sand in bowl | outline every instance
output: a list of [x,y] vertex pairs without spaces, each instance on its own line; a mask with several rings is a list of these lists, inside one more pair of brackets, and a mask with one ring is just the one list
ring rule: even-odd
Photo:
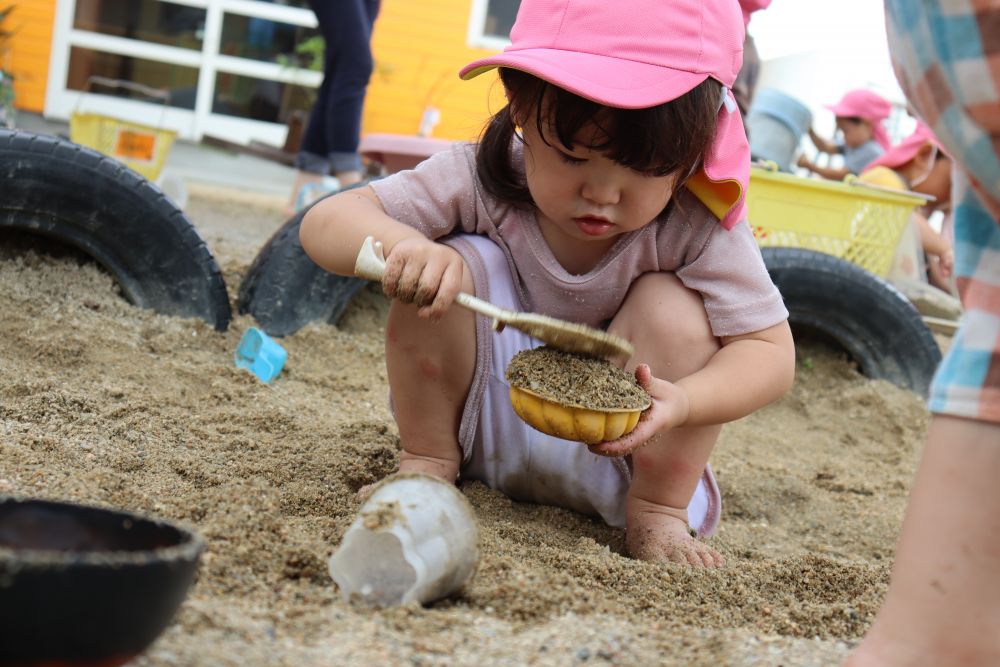
[[650,406],[650,396],[636,382],[634,377],[607,360],[564,352],[547,346],[519,352],[511,361],[506,370],[506,378],[510,385],[510,398],[515,411],[525,422],[541,432],[561,438],[591,444],[615,439],[633,431],[642,411]]

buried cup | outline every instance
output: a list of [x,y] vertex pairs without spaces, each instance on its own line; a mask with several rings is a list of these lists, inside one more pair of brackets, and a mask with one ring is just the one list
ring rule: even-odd
[[458,591],[474,572],[478,564],[478,531],[473,510],[464,495],[452,484],[431,476],[419,474],[393,475],[378,486],[360,509],[358,516],[346,532],[338,549],[329,559],[329,571],[346,601],[360,601],[372,606],[383,607],[413,602],[428,603]]

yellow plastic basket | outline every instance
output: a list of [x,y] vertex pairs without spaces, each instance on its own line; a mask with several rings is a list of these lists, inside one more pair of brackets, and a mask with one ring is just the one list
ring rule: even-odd
[[[136,82],[93,75],[89,77],[85,86],[70,117],[70,138],[73,142],[89,147],[118,160],[150,180],[156,180],[160,174],[177,135],[176,131],[164,128],[163,123],[170,100],[170,91],[150,87]],[[126,120],[107,115],[81,110],[81,105],[94,86],[118,90],[127,90],[144,98],[158,100],[162,105],[160,115],[160,125],[156,127]]]
[[131,122],[96,113],[74,112],[70,119],[70,139],[74,142],[94,149],[120,161],[149,180],[156,180],[162,171],[168,154],[176,138],[176,131]]
[[748,192],[749,220],[759,245],[763,247],[798,247],[817,251],[850,261],[879,276],[885,276],[891,268],[898,243],[913,211],[927,201],[923,196],[864,184],[855,181],[839,182],[805,178],[754,167],[751,172],[750,185]]

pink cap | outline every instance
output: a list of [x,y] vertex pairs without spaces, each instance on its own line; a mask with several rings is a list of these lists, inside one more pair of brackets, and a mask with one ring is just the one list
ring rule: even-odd
[[848,92],[835,104],[826,106],[838,117],[855,117],[867,120],[872,123],[874,137],[884,149],[889,149],[890,141],[888,134],[883,125],[883,121],[888,118],[892,110],[892,105],[889,101],[872,91],[865,89],[856,89]]
[[[710,77],[727,87],[732,86],[742,65],[742,47],[745,29],[737,0],[630,0],[615,3],[607,0],[522,0],[511,34],[511,43],[502,53],[472,62],[461,70],[460,76],[466,80],[499,66],[522,70],[580,96],[611,107],[628,109],[647,108],[676,99]],[[691,179],[688,186],[729,229],[742,219],[745,209],[745,194],[749,176],[750,153],[740,114],[731,93],[726,90],[713,143],[705,157],[704,171]]]
[[940,143],[929,127],[919,121],[913,133],[890,148],[881,156],[865,167],[864,172],[878,166],[882,166],[894,169],[901,167],[914,159],[922,147],[929,143],[942,150]]

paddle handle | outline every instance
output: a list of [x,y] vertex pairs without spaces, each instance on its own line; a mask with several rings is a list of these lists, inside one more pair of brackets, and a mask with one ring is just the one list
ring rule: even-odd
[[[369,236],[364,239],[358,255],[355,266],[355,275],[362,278],[380,282],[384,274],[385,263],[382,243]],[[474,296],[461,292],[456,295],[455,300],[459,305],[499,322],[509,319],[512,313]]]

